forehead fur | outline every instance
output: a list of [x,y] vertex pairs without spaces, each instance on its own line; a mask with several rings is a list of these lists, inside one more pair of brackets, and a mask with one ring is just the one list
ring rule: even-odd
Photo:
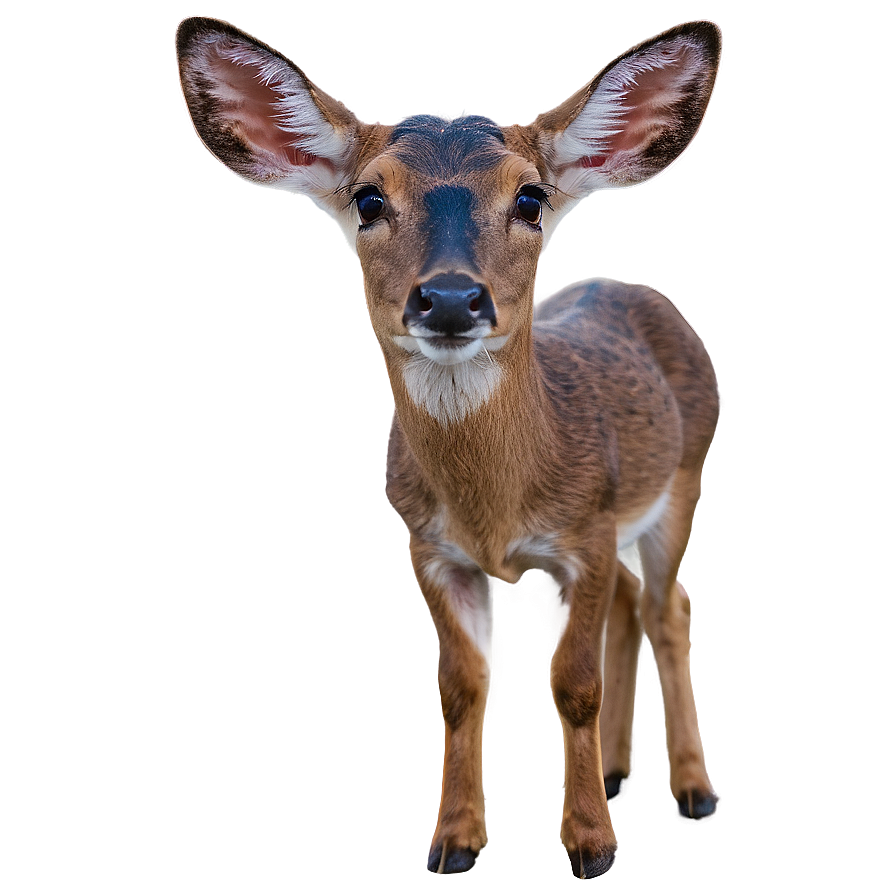
[[432,178],[449,178],[460,173],[482,170],[495,166],[504,154],[504,133],[494,122],[482,116],[467,116],[449,121],[433,116],[420,115],[406,119],[393,129],[389,142],[398,158],[415,171]]

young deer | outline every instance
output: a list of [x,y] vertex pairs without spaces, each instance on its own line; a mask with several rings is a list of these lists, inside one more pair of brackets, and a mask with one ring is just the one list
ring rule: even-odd
[[[648,288],[599,279],[572,286],[533,308],[534,277],[541,247],[561,216],[592,190],[638,183],[656,174],[680,154],[698,129],[714,83],[721,42],[717,27],[704,21],[676,27],[626,52],[572,97],[528,126],[501,127],[477,115],[450,121],[418,115],[393,126],[363,124],[279,53],[223,22],[196,18],[181,23],[177,39],[182,84],[195,127],[207,147],[232,170],[254,181],[306,194],[338,220],[361,259],[370,318],[386,361],[396,407],[388,453],[387,496],[409,527],[412,564],[435,623],[440,644],[439,681],[446,734],[442,799],[427,867],[440,873],[467,871],[486,842],[481,771],[481,737],[489,671],[490,602],[487,575],[515,583],[527,568],[544,568],[557,579],[570,614],[552,661],[551,682],[564,733],[566,772],[561,837],[577,877],[595,877],[611,867],[616,845],[606,802],[628,774],[636,667],[643,625],[654,650],[662,683],[673,793],[683,814],[696,819],[713,813],[716,801],[705,767],[689,673],[689,599],[676,579],[700,490],[701,470],[719,410],[714,372],[701,342],[668,300]],[[620,563],[616,551],[637,542],[645,584]],[[612,683],[602,704],[602,678]]]

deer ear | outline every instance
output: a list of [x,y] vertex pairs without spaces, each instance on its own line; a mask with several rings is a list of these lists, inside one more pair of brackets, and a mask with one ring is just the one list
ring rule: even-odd
[[177,32],[177,50],[183,91],[198,134],[210,151],[232,170],[253,181],[309,195],[329,211],[337,212],[333,191],[346,182],[356,161],[359,130],[364,127],[345,107],[316,88],[297,67],[279,53],[224,22],[193,17],[182,22]]
[[722,38],[716,26],[708,22],[697,22],[676,27],[628,51],[606,68],[588,85],[551,112],[539,116],[532,126],[549,169],[549,177],[562,193],[576,200],[599,188],[630,185],[646,180],[670,164],[684,149],[695,134],[706,109],[718,66]]

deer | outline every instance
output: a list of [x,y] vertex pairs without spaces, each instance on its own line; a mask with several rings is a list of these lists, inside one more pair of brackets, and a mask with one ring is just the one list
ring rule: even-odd
[[[669,300],[650,288],[600,278],[576,284],[535,305],[534,284],[539,255],[561,217],[590,192],[642,183],[668,166],[689,144],[704,117],[718,67],[722,39],[715,24],[698,21],[674,27],[626,51],[568,99],[527,126],[499,126],[487,117],[414,115],[393,126],[363,123],[279,52],[223,21],[191,17],[180,24],[176,38],[181,84],[197,135],[223,164],[250,181],[306,195],[338,222],[359,257],[370,320],[383,355],[396,406],[387,451],[386,496],[409,530],[412,567],[436,629],[439,648],[438,681],[446,736],[441,797],[427,868],[436,873],[468,872],[486,843],[481,744],[490,669],[491,604],[489,576],[514,584],[528,568],[543,569],[555,579],[568,614],[550,665],[551,689],[563,732],[565,768],[561,837],[575,877],[594,878],[612,867],[617,845],[607,805],[630,773],[634,696],[640,642],[646,632],[658,667],[664,706],[671,788],[682,815],[696,820],[713,814],[718,799],[707,775],[690,674],[690,598],[677,579],[700,492],[701,472],[717,422],[719,403],[715,373],[702,342]],[[619,556],[629,547],[640,555],[640,579]]]

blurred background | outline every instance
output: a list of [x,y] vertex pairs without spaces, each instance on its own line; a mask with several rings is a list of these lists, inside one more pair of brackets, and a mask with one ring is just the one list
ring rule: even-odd
[[[353,892],[382,883],[396,893],[542,891],[588,886],[603,893],[881,892],[892,838],[893,775],[893,420],[892,151],[890,7],[858,0],[847,13],[790,3],[644,2],[634,5],[347,2],[332,6],[222,0],[207,6],[160,0],[146,12],[111,4],[20,6],[10,14],[2,56],[6,125],[0,369],[0,887],[5,894],[264,894]],[[692,672],[710,776],[721,798],[717,815],[698,824],[680,818],[670,792],[658,676],[645,641],[636,710],[633,773],[610,808],[620,845],[613,871],[590,885],[574,883],[559,835],[563,788],[562,738],[549,687],[549,663],[561,622],[556,587],[533,571],[514,587],[495,582],[495,640],[484,758],[489,844],[472,872],[446,885],[424,870],[439,800],[443,733],[436,678],[437,638],[407,560],[407,532],[382,492],[392,396],[364,303],[360,268],[337,227],[307,199],[247,184],[220,165],[196,138],[180,92],[173,43],[178,21],[196,13],[225,19],[277,48],[364,120],[393,123],[411,114],[484,114],[502,124],[527,123],[566,98],[628,47],[682,21],[709,17],[723,30],[722,66],[702,129],[682,157],[646,186],[592,195],[563,220],[541,261],[537,297],[594,274],[649,284],[670,297],[706,342],[721,381],[722,415],[681,577],[693,601]]]

